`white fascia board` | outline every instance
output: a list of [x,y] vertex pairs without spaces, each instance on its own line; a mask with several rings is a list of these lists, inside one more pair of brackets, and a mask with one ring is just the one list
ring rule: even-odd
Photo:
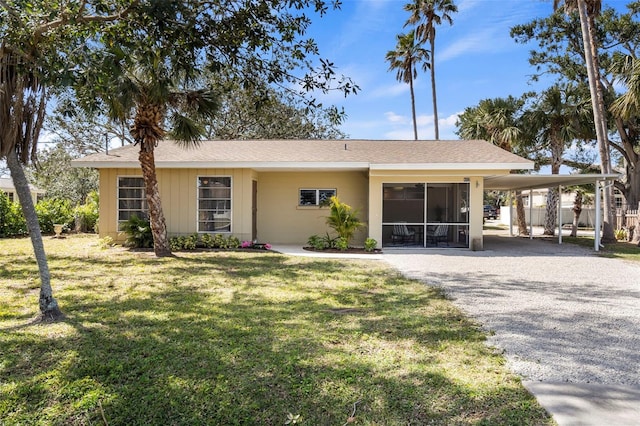
[[526,163],[422,163],[424,164],[412,163],[382,164],[371,164],[370,169],[373,170],[510,170],[517,169],[519,170],[534,169],[534,162],[528,162]]

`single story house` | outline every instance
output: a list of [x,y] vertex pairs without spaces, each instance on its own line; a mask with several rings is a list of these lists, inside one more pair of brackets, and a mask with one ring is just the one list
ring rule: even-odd
[[[534,163],[481,140],[413,141],[389,140],[257,140],[203,141],[195,148],[184,148],[171,141],[161,141],[155,151],[157,177],[169,236],[198,233],[219,233],[236,236],[240,239],[276,244],[304,244],[312,234],[324,236],[328,230],[326,218],[330,212],[325,201],[333,195],[359,211],[359,217],[367,226],[356,235],[354,244],[361,245],[367,237],[374,238],[380,247],[456,247],[482,250],[483,194],[486,179],[509,175],[511,171],[533,169]],[[100,237],[110,236],[118,242],[124,238],[119,231],[120,224],[132,216],[145,214],[146,202],[137,146],[130,145],[103,153],[94,154],[74,161],[74,166],[97,168],[100,175]]]
[[[8,198],[11,202],[18,201],[18,197],[14,186],[12,178],[0,178],[0,190],[6,194]],[[44,197],[45,191],[38,188],[32,185],[29,185],[32,198],[34,205]]]

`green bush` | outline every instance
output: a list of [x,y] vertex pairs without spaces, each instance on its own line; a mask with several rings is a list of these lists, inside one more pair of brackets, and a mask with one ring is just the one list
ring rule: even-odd
[[314,235],[310,236],[307,242],[309,246],[317,250],[321,250],[325,249],[325,244],[323,238],[317,235]]
[[343,237],[340,237],[336,239],[336,243],[335,244],[336,248],[342,251],[345,251],[349,248],[347,239]]
[[74,210],[74,214],[76,225],[76,229],[82,232],[97,232],[97,227],[99,216],[99,194],[95,191],[91,191],[86,199],[85,204],[76,206]]
[[7,237],[22,236],[28,234],[27,225],[18,202],[11,202],[8,197],[4,192],[0,191],[0,237]]
[[153,248],[153,237],[150,224],[148,220],[139,218],[135,215],[122,224],[122,231],[126,234],[127,238],[125,244],[130,247],[137,248]]
[[214,248],[214,240],[211,234],[203,234],[201,237],[201,241],[202,245],[206,248]]
[[241,244],[240,240],[236,237],[234,236],[230,236],[227,240],[227,248],[234,249],[240,248]]
[[371,238],[367,238],[365,241],[364,245],[365,251],[369,252],[373,252],[376,248],[377,246],[377,242],[375,239]]
[[50,234],[54,232],[53,224],[64,224],[66,229],[74,229],[74,215],[72,209],[68,200],[52,198],[43,200],[36,204],[35,208],[41,232],[45,234]]

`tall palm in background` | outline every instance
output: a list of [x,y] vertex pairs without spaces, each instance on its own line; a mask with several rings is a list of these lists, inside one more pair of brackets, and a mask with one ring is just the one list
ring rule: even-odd
[[[565,11],[569,13],[577,11],[580,19],[585,59],[591,97],[596,136],[598,144],[602,173],[608,174],[612,172],[608,139],[608,131],[607,120],[604,103],[604,90],[601,80],[598,56],[598,50],[595,19],[600,14],[602,7],[602,0],[554,0],[554,9],[564,6]],[[611,186],[605,185],[603,189],[603,209],[604,213],[602,235],[602,242],[616,242],[613,225],[614,217],[613,193]]]
[[416,36],[418,43],[424,43],[429,40],[430,48],[430,61],[429,66],[431,77],[432,98],[433,102],[434,119],[435,139],[439,140],[439,129],[436,88],[435,69],[435,51],[436,25],[441,25],[443,21],[448,22],[451,26],[453,22],[451,15],[459,10],[452,0],[414,0],[414,2],[408,4],[403,8],[411,14],[405,25],[416,25]]
[[[593,126],[592,115],[589,105],[584,102],[586,98],[578,87],[570,84],[560,85],[556,84],[542,93],[535,104],[527,115],[529,125],[534,129],[539,129],[537,133],[543,147],[548,148],[550,155],[551,174],[559,174],[565,151],[573,141],[579,138],[591,136],[593,132],[588,130]],[[548,188],[544,228],[544,235],[554,235],[556,223],[559,194],[557,187]]]
[[[524,101],[510,96],[506,98],[484,99],[476,107],[467,107],[463,113],[459,115],[458,120],[456,124],[458,128],[457,133],[462,139],[484,139],[505,150],[522,154],[522,147],[529,136],[522,126],[521,118]],[[528,231],[521,191],[516,191],[516,211],[518,228],[520,235],[528,235]]]
[[406,34],[401,34],[397,35],[397,44],[395,50],[388,51],[386,55],[386,59],[389,63],[389,71],[396,70],[396,79],[401,82],[408,83],[410,88],[414,138],[416,141],[418,139],[415,103],[414,80],[417,76],[417,65],[423,62],[423,70],[426,70],[426,63],[429,57],[428,51],[416,44],[415,32],[413,30]]

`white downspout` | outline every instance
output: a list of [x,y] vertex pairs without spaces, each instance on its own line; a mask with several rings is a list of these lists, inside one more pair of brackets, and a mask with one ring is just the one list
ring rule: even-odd
[[595,209],[595,220],[594,243],[594,249],[596,252],[599,251],[600,245],[600,229],[601,223],[600,225],[601,217],[600,208],[601,202],[600,198],[601,196],[600,181],[596,180]]

